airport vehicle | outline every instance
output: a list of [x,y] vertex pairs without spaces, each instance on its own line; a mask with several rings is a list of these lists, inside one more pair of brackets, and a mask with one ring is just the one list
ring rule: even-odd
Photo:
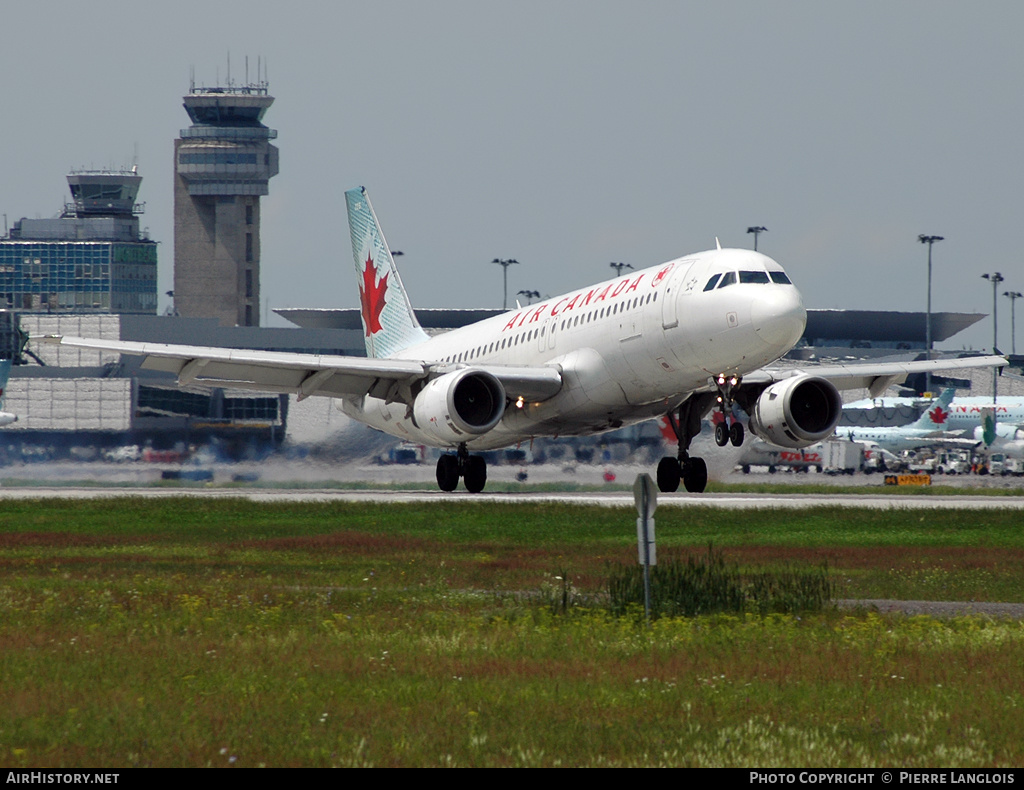
[[967,450],[942,450],[935,455],[935,461],[934,472],[941,475],[943,474],[954,475],[969,474],[971,471],[971,453]]
[[756,438],[746,444],[738,465],[744,474],[749,474],[752,466],[765,466],[772,475],[780,468],[792,469],[798,472],[808,472],[812,467],[821,472],[823,467],[822,444],[818,443],[805,448],[787,449],[773,446]]
[[833,438],[823,443],[824,472],[829,475],[844,474],[852,475],[858,472],[863,468],[864,460],[864,449],[862,445],[856,442]]
[[993,452],[988,455],[987,461],[988,461],[987,467],[990,474],[1004,476],[1024,476],[1024,462],[1019,458],[1015,458],[1010,456],[1004,452]]
[[878,472],[898,471],[903,468],[904,463],[900,457],[883,448],[864,446],[864,456],[863,471],[867,474],[872,474]]
[[807,318],[799,292],[778,262],[754,251],[721,248],[684,256],[430,338],[419,325],[364,188],[345,192],[368,358],[52,337],[49,342],[143,356],[145,368],[174,372],[182,386],[196,382],[219,386],[340,398],[342,409],[352,418],[403,439],[445,449],[436,466],[438,487],[451,492],[462,479],[468,491],[479,492],[485,487],[488,466],[479,452],[514,445],[538,436],[592,435],[667,414],[678,444],[678,454],[660,459],[657,476],[661,491],[704,491],[708,476],[705,461],[687,452],[706,414],[718,407],[724,416],[714,429],[718,446],[743,444],[744,426],[730,417],[735,402],[748,414],[751,431],[776,445],[796,449],[831,436],[842,411],[838,388],[866,388],[875,396],[914,371],[1003,365],[1007,360],[997,356],[927,362],[881,363],[772,371],[764,368],[787,352],[800,338]]

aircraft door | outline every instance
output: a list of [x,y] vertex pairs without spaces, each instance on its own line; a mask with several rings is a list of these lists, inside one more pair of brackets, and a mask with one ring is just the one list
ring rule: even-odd
[[698,259],[687,259],[677,263],[667,275],[668,283],[663,293],[662,302],[662,328],[667,330],[679,326],[681,312],[685,310],[684,298],[692,292],[707,266]]
[[542,353],[548,350],[554,350],[556,341],[556,329],[558,322],[557,317],[549,317],[547,321],[541,327],[538,337],[538,351]]

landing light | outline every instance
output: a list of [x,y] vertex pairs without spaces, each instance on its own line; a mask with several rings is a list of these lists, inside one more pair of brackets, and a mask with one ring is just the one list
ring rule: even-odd
[[522,409],[524,406],[524,398],[523,396],[519,396],[516,401],[515,406],[516,404],[516,408]]

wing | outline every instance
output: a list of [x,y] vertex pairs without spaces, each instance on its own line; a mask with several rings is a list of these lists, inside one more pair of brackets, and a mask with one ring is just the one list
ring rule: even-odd
[[[300,399],[314,395],[354,399],[368,395],[394,402],[411,402],[418,383],[463,367],[424,361],[384,358],[368,358],[178,345],[125,341],[110,341],[60,336],[44,336],[42,342],[144,357],[142,368],[174,373],[182,387],[193,383],[238,389],[297,394]],[[513,399],[521,396],[529,400],[545,400],[558,392],[562,382],[560,370],[549,367],[489,366],[478,367],[494,375]]]
[[872,397],[878,397],[891,385],[903,382],[908,375],[917,373],[980,368],[999,368],[1008,364],[1008,360],[1003,356],[989,355],[975,357],[883,363],[859,363],[820,365],[812,365],[782,370],[763,369],[743,377],[743,383],[748,385],[769,384],[799,375],[809,375],[827,379],[839,390],[867,389]]

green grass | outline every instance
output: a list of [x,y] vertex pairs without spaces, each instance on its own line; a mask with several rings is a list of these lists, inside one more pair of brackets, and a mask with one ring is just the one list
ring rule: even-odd
[[[0,516],[0,763],[13,767],[335,765],[415,766],[652,765],[971,767],[1020,765],[1024,759],[1024,627],[1020,622],[892,616],[840,611],[662,617],[646,628],[638,618],[612,616],[603,600],[611,574],[636,565],[634,509],[442,502],[424,506],[331,503],[290,505],[178,498],[153,500],[5,501]],[[870,511],[826,508],[738,513],[705,508],[664,509],[656,513],[659,558],[700,558],[712,541],[724,560],[749,576],[826,565],[839,596],[1024,601],[1024,536],[1017,513]]]

